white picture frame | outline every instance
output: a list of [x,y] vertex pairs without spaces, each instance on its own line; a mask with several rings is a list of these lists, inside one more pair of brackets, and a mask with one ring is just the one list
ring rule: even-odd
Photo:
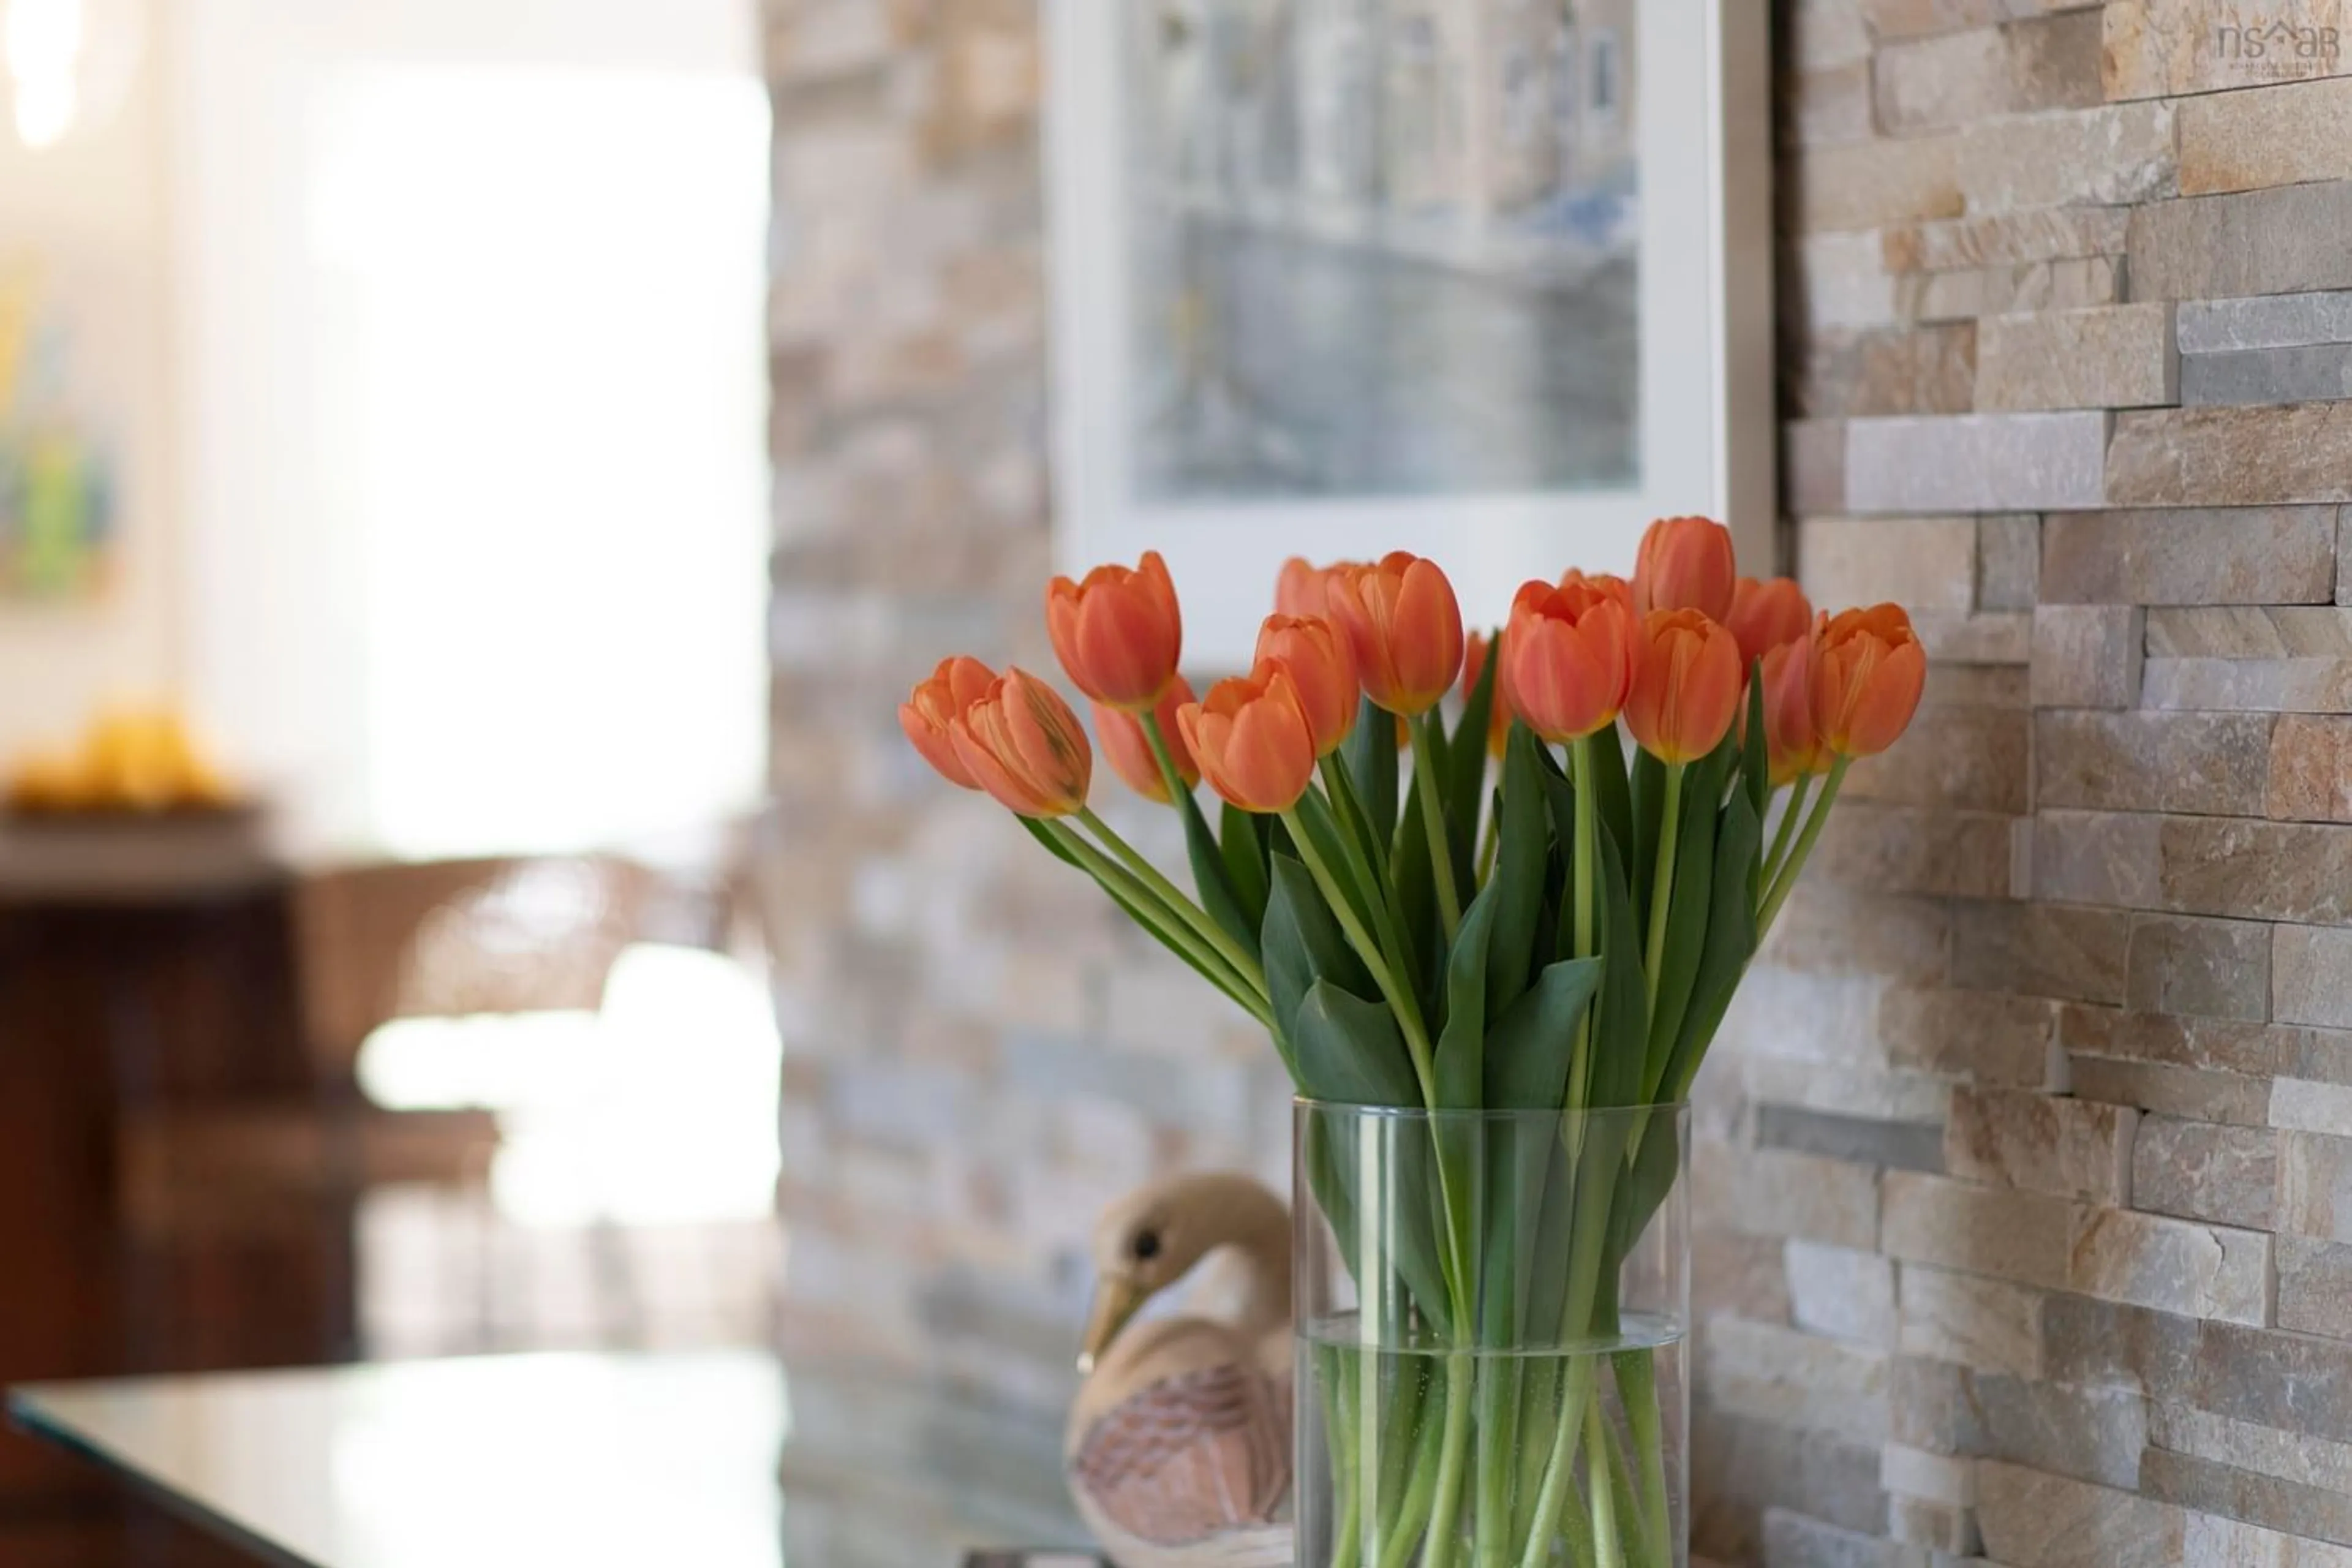
[[1296,554],[1319,563],[1405,550],[1437,559],[1454,579],[1471,625],[1496,625],[1519,583],[1573,566],[1629,573],[1641,531],[1654,518],[1697,511],[1727,521],[1751,575],[1777,568],[1769,9],[1760,0],[1629,0],[1640,27],[1635,59],[1638,176],[1638,479],[1623,489],[1539,493],[1332,496],[1169,503],[1139,497],[1131,449],[1130,290],[1124,16],[1146,0],[1046,0],[1050,57],[1045,141],[1051,243],[1055,562],[1069,574],[1157,550],[1166,558],[1186,605],[1188,664],[1202,672],[1245,668],[1282,561]]

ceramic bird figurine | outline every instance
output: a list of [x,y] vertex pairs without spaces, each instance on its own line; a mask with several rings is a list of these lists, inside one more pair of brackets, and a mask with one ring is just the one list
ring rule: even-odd
[[[1290,1526],[1292,1364],[1289,1220],[1285,1205],[1258,1183],[1236,1174],[1180,1176],[1150,1184],[1115,1205],[1098,1223],[1094,1247],[1099,1282],[1079,1365],[1084,1380],[1066,1432],[1065,1464],[1078,1511],[1118,1568],[1285,1568],[1292,1560]],[[1234,1300],[1215,1314],[1136,1321],[1139,1309],[1214,1252],[1231,1273]]]

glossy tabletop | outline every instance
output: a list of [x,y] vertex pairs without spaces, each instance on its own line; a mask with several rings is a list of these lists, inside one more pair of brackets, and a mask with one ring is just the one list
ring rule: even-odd
[[749,1352],[700,1355],[538,1355],[30,1386],[11,1393],[10,1414],[23,1426],[111,1467],[265,1561],[310,1568],[506,1568],[534,1562],[584,1568],[670,1563],[716,1568],[915,1568],[960,1563],[966,1546],[1078,1540],[1057,1500],[1050,1454],[999,1439],[991,1462],[1011,1469],[994,1478],[953,1461],[958,1429],[992,1423],[909,1391],[823,1375],[790,1377],[772,1357]]

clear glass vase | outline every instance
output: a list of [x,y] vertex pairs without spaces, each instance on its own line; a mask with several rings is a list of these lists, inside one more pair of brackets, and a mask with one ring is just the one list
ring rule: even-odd
[[1297,1568],[1685,1568],[1687,1539],[1688,1111],[1683,1106],[1582,1112],[1425,1111],[1299,1102],[1294,1117],[1295,1272],[1297,1337]]

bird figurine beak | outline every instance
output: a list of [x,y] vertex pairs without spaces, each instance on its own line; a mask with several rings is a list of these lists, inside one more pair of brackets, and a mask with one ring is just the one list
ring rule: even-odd
[[1106,1277],[1097,1287],[1076,1367],[1081,1376],[1090,1375],[1102,1353],[1142,1305],[1147,1294],[1133,1280]]

